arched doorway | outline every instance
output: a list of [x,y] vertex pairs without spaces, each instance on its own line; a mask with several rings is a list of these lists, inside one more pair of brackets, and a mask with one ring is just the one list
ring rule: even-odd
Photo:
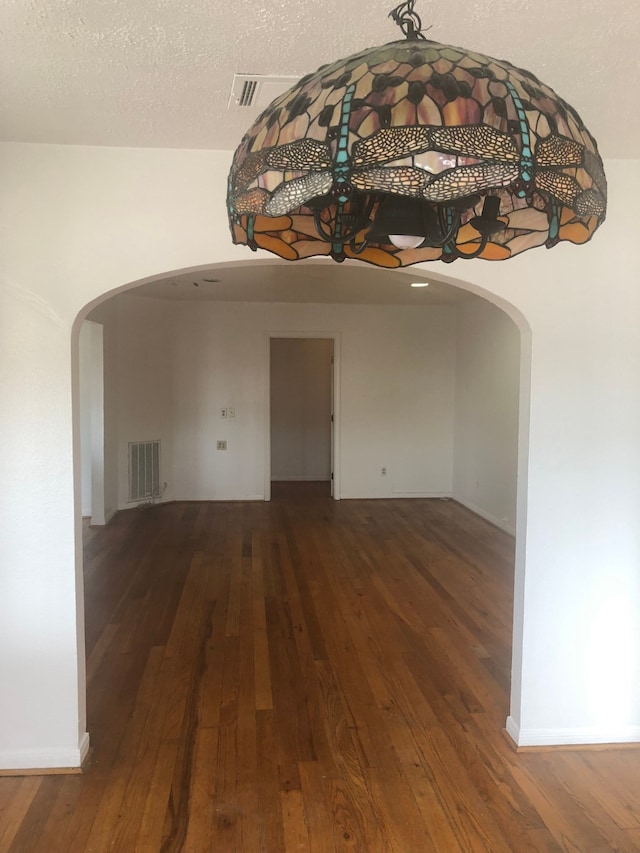
[[[528,326],[516,309],[505,310],[510,307],[501,303],[495,298],[489,301],[498,309],[508,315],[519,330],[520,344],[520,352],[518,368],[519,378],[519,438],[517,442],[519,448],[517,464],[518,499],[519,503],[518,528],[524,529],[524,522],[522,510],[524,497],[526,493],[527,451],[529,374],[530,364],[530,338]],[[517,548],[515,595],[516,604],[514,618],[513,667],[511,718],[519,713],[520,671],[521,649],[519,645],[521,634],[523,599],[522,569],[524,564],[524,553],[520,536]],[[299,329],[301,322],[306,334],[323,327],[328,328],[327,322],[319,323],[315,320],[309,325],[302,314],[292,316],[290,311],[287,317],[275,315],[267,322],[262,315],[259,322],[261,336],[277,331],[290,333]],[[281,278],[284,269],[292,269],[277,262],[257,262],[246,268],[251,281],[254,285],[259,268],[268,270],[271,275]],[[198,278],[203,268],[195,268],[191,270],[182,270],[161,278],[166,282],[178,280],[180,282]],[[147,289],[155,287],[156,279],[147,279],[142,282],[135,282],[117,290],[118,293],[136,294],[134,289],[142,285]],[[115,291],[112,291],[95,300],[80,313],[77,323],[91,310],[94,318],[99,305],[109,299]],[[220,265],[214,268],[206,267],[208,277],[215,269],[215,276],[224,279],[226,270],[231,268],[237,273],[240,265]],[[218,412],[229,405],[229,401],[222,390],[221,395],[210,405],[216,419]],[[482,297],[489,303],[481,289],[459,282],[455,283],[460,289]],[[394,273],[391,279],[407,286],[416,274]],[[254,499],[263,497],[258,490],[249,488],[240,498]],[[218,499],[230,496],[224,494],[196,493],[204,499]],[[489,512],[484,514],[497,524],[507,519]],[[334,267],[324,264],[318,264],[319,274],[323,275]],[[399,494],[422,494],[425,492],[405,487]],[[195,301],[189,300],[191,314],[202,313],[201,309],[194,309]],[[313,280],[312,265],[305,265],[305,274]],[[190,352],[191,364],[199,362],[194,349]],[[474,504],[467,493],[467,505],[471,504],[475,512],[482,508]],[[205,427],[203,433],[211,434],[211,430]],[[189,312],[182,310],[184,320]],[[450,280],[445,283],[445,287],[453,284]],[[439,489],[440,493],[445,494],[447,489]],[[194,335],[189,332],[189,337],[194,341]],[[468,322],[474,322],[471,313]],[[251,291],[251,296],[255,299],[255,291]],[[511,524],[515,528],[515,515]],[[279,290],[278,298],[282,299],[282,294]],[[468,359],[473,362],[473,353]],[[387,469],[387,464],[379,467]],[[294,324],[287,327],[285,323]],[[371,272],[366,268],[369,277]],[[209,328],[210,319],[206,322]],[[376,464],[376,475],[379,468]],[[432,280],[438,280],[433,275]],[[200,294],[200,284],[197,293]],[[253,304],[248,299],[247,304]],[[209,420],[209,425],[215,421]],[[234,405],[234,410],[239,407]],[[237,498],[238,494],[231,497]],[[192,280],[189,286],[193,286]],[[177,286],[169,284],[169,287]],[[194,482],[192,478],[191,488]]]

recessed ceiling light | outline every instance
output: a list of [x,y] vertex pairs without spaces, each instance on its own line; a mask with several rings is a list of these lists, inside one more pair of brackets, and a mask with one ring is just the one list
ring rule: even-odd
[[429,286],[430,282],[422,281],[418,281],[420,282],[413,282],[410,287],[418,288],[425,287]]

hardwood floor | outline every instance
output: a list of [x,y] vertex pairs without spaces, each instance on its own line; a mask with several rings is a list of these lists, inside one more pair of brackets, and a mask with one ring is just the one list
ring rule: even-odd
[[629,750],[558,752],[515,754],[502,730],[508,712],[514,547],[510,538],[453,502],[433,500],[330,501],[325,485],[274,484],[272,503],[179,503],[119,514],[107,529],[86,529],[86,615],[90,759],[82,775],[0,778],[0,852],[5,853],[227,853],[275,853],[348,851],[414,853],[640,851],[640,752]]

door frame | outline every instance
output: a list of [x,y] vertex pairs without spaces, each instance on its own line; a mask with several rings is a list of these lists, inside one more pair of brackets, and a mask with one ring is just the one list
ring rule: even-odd
[[264,500],[269,501],[271,497],[271,340],[280,338],[319,339],[329,339],[333,341],[332,387],[331,407],[332,411],[331,438],[331,455],[332,475],[331,490],[333,499],[340,500],[341,495],[340,484],[340,384],[341,342],[340,332],[308,331],[270,331],[265,333],[264,343],[266,372],[265,381],[265,404],[264,427],[265,444],[264,449]]

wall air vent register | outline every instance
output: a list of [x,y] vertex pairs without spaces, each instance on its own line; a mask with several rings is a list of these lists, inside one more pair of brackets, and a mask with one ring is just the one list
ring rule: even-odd
[[145,500],[158,497],[160,493],[160,441],[149,441],[145,442],[129,442],[129,501],[135,501]]

